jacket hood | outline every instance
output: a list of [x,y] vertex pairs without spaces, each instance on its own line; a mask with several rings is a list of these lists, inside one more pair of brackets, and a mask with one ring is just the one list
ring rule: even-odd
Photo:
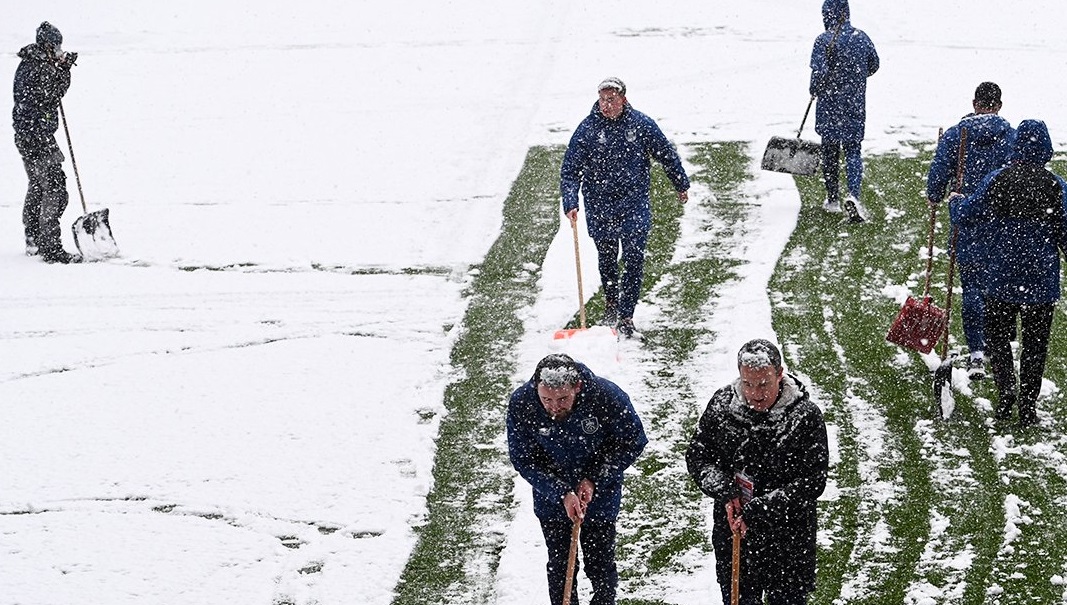
[[824,25],[826,30],[833,30],[843,19],[846,23],[850,18],[850,14],[848,0],[825,0],[822,6],[822,13]]
[[1012,152],[1011,161],[1016,162],[1023,162],[1044,165],[1051,160],[1053,153],[1051,138],[1044,122],[1039,120],[1023,120],[1018,126]]

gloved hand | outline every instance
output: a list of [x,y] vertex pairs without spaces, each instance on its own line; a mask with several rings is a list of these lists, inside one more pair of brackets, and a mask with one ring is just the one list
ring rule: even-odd
[[78,52],[64,52],[57,62],[57,65],[64,68],[69,69],[75,65],[78,57]]

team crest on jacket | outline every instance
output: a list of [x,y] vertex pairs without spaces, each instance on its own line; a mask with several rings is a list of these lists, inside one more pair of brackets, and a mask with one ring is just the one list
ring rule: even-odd
[[631,128],[626,131],[625,136],[627,142],[634,143],[637,139],[637,134],[636,129]]
[[606,134],[604,130],[601,130],[599,133],[597,138],[598,144],[604,145],[607,144],[607,139]]
[[598,420],[594,417],[590,417],[582,420],[580,424],[581,428],[585,434],[592,434],[596,433],[599,428],[599,424]]

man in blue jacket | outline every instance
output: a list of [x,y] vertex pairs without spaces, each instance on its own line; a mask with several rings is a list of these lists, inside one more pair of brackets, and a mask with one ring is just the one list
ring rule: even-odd
[[[986,349],[998,393],[995,420],[1009,421],[1017,404],[1020,426],[1025,428],[1039,424],[1036,407],[1046,361],[1052,321],[1056,304],[1060,297],[1060,253],[1067,253],[1067,181],[1044,168],[1054,153],[1046,125],[1040,120],[1024,120],[1018,126],[1009,165],[988,175],[971,196],[951,196],[950,213],[953,224],[964,228],[981,226],[980,244],[987,269],[984,280],[985,328]],[[1011,341],[1015,339],[1017,321],[1021,322],[1021,347],[1017,390]]]
[[[997,114],[1002,106],[1000,86],[992,82],[983,82],[977,86],[972,104],[974,112],[965,116],[958,124],[946,130],[940,140],[928,173],[927,198],[931,207],[936,207],[950,190],[966,195],[972,194],[985,176],[1007,164],[1015,131],[1006,120]],[[984,308],[981,287],[983,268],[979,236],[974,228],[955,229],[955,250],[962,289],[961,313],[964,331],[969,350],[968,374],[971,381],[985,378],[984,349]],[[956,183],[962,131],[966,131],[962,183]]]
[[[604,323],[615,326],[623,337],[634,337],[633,314],[642,288],[645,251],[652,222],[650,191],[650,158],[661,164],[683,203],[688,199],[689,181],[677,152],[652,119],[631,107],[626,98],[626,86],[619,78],[610,77],[599,84],[599,100],[573,134],[563,159],[561,170],[561,188],[563,211],[572,222],[577,220],[579,188],[585,203],[587,229],[598,250],[598,266],[606,304]],[[624,271],[620,282],[619,265],[620,245]]]
[[43,22],[36,31],[36,43],[25,46],[17,53],[21,61],[15,73],[13,89],[14,105],[12,112],[15,144],[23,160],[29,183],[23,211],[26,251],[29,256],[39,255],[48,263],[68,263],[80,261],[82,257],[63,251],[59,221],[69,202],[65,174],[62,167],[64,157],[58,146],[55,136],[59,124],[58,107],[70,85],[71,72],[78,54],[63,51],[61,32],[49,22]]
[[860,202],[863,167],[861,155],[861,145],[865,132],[865,104],[866,80],[879,69],[879,58],[872,41],[863,31],[852,27],[849,21],[849,6],[847,0],[825,0],[821,11],[826,31],[816,38],[811,57],[810,95],[818,97],[815,130],[821,137],[821,158],[824,182],[827,193],[824,208],[831,212],[841,212],[839,185],[839,153],[844,151],[848,193],[843,206],[851,222],[862,222],[866,220],[866,212]]
[[[514,467],[533,488],[534,511],[540,522],[548,551],[547,575],[551,604],[562,604],[572,525],[581,520],[581,544],[587,576],[594,590],[590,605],[611,605],[615,604],[618,576],[615,560],[616,520],[619,513],[624,470],[633,464],[647,443],[643,427],[626,394],[614,383],[594,375],[590,369],[563,354],[552,354],[540,361],[531,379],[512,393],[507,414],[507,433],[510,458]],[[577,603],[577,591],[572,583],[571,603]]]

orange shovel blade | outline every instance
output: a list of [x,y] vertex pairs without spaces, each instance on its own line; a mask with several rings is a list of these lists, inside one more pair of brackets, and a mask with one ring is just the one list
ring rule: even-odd
[[588,328],[575,328],[571,329],[562,329],[556,331],[553,337],[555,340],[566,339],[573,337],[577,333],[588,331]]

